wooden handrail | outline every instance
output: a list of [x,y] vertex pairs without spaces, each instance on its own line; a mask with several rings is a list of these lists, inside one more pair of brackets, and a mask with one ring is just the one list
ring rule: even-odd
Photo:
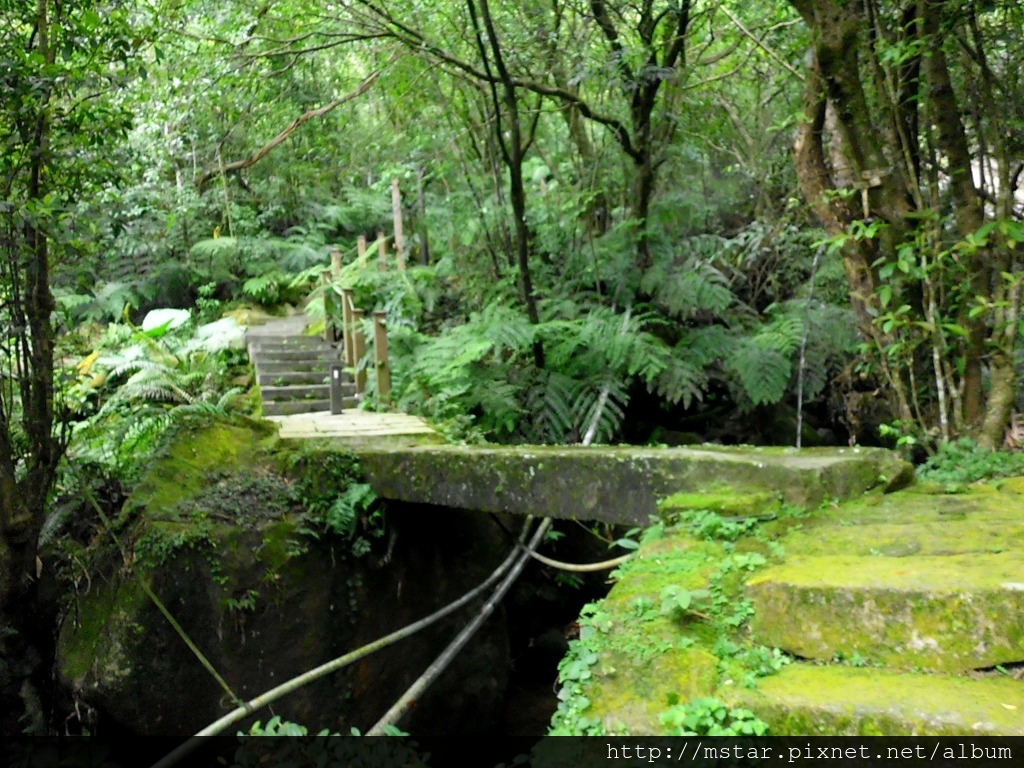
[[[367,379],[367,369],[359,370],[359,365],[366,353],[366,333],[364,329],[365,312],[355,307],[353,288],[341,288],[341,333],[343,364],[354,373],[357,396],[365,395]],[[381,309],[372,312],[373,320],[374,369],[376,375],[377,395],[381,404],[389,403],[392,385],[387,332],[387,313]],[[324,339],[332,344],[337,342],[337,328],[332,316],[335,309],[335,302],[331,298],[336,292],[329,287],[341,271],[341,253],[335,249],[332,253],[332,267],[321,271],[321,281],[324,287],[324,306],[325,314]],[[358,250],[365,255],[366,247],[365,237],[359,237]],[[382,233],[378,243],[382,252],[386,254],[386,242]]]

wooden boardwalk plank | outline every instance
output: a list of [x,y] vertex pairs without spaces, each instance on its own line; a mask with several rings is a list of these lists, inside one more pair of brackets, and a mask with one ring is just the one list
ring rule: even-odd
[[351,409],[336,415],[324,411],[283,416],[267,416],[267,420],[278,423],[280,438],[287,439],[348,438],[362,440],[383,437],[437,435],[436,431],[419,417],[398,413],[380,413]]

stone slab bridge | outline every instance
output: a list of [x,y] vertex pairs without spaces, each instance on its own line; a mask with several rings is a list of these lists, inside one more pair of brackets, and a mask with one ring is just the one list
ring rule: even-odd
[[854,498],[873,488],[892,489],[912,481],[912,467],[885,450],[868,448],[805,449],[705,446],[680,448],[593,446],[459,446],[439,444],[442,438],[417,417],[352,410],[337,416],[319,413],[276,417],[282,439],[320,439],[357,452],[370,485],[380,498],[473,510],[644,526],[658,510],[658,502],[674,494],[727,492],[766,493],[777,500],[810,507],[825,501]]

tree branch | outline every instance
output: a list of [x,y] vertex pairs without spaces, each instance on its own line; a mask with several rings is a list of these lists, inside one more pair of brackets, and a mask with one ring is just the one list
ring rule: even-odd
[[286,128],[262,147],[246,158],[228,163],[215,169],[208,170],[200,178],[197,185],[202,191],[214,176],[220,174],[234,173],[252,166],[267,156],[270,152],[289,138],[300,127],[311,120],[322,117],[341,105],[360,96],[370,89],[380,75],[380,69],[367,77],[362,82],[354,91],[319,108],[307,112],[295,120]]

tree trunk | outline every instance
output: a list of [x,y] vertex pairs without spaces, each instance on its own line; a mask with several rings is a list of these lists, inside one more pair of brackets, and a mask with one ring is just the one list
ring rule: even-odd
[[[40,616],[37,589],[37,546],[49,494],[63,450],[63,439],[54,435],[54,333],[50,319],[55,307],[49,284],[49,238],[47,219],[51,157],[50,144],[50,76],[48,72],[39,91],[28,137],[31,157],[24,188],[25,202],[35,206],[38,214],[27,221],[19,233],[12,218],[8,219],[7,275],[10,279],[8,309],[15,329],[13,374],[17,379],[18,391],[5,387],[0,402],[0,618],[0,718],[0,734],[42,733],[46,726],[40,691],[45,677],[45,660],[52,655],[52,629]],[[48,0],[38,0],[34,19],[36,54],[51,67],[55,61],[50,44],[50,24]],[[20,450],[12,439],[17,399],[21,405],[21,427],[27,439],[27,451]]]

